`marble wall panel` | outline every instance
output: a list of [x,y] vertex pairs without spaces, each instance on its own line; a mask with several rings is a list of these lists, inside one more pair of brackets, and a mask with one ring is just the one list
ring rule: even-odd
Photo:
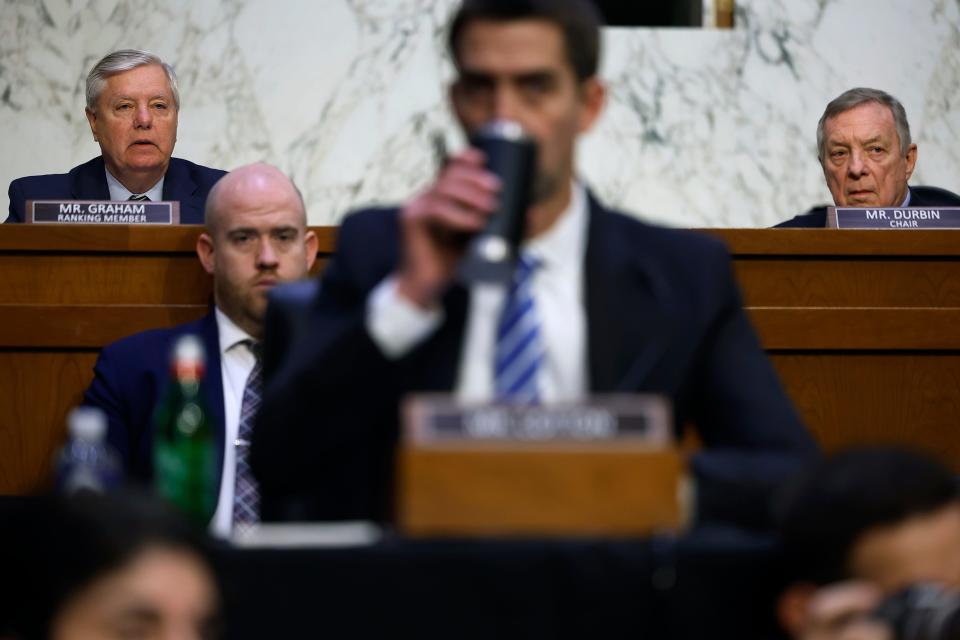
[[[0,184],[25,174],[62,172],[98,153],[83,116],[83,79],[92,64],[107,51],[123,47],[150,48],[177,67],[183,99],[176,155],[227,169],[262,158],[292,174],[304,192],[313,224],[335,224],[349,208],[365,203],[397,201],[426,183],[437,165],[433,139],[443,137],[452,148],[462,143],[445,103],[445,85],[453,74],[444,50],[444,29],[455,0],[2,0],[0,16]],[[578,159],[582,175],[607,202],[652,220],[678,226],[766,226],[829,198],[816,159],[814,129],[824,104],[849,86],[883,87],[904,101],[920,151],[914,183],[960,188],[960,0],[739,0],[736,29],[607,29],[603,74],[609,85],[609,105],[594,131],[584,139]]]

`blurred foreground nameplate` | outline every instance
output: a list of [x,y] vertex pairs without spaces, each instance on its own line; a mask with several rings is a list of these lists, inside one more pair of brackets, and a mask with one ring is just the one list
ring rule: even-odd
[[960,229],[960,207],[887,207],[883,208],[859,207],[827,207],[827,227],[843,229]]
[[680,528],[685,520],[684,465],[672,442],[672,423],[668,401],[658,396],[624,395],[596,396],[587,404],[540,406],[504,405],[459,405],[451,396],[426,394],[409,397],[404,407],[404,431],[399,449],[396,513],[398,529],[411,536],[633,536]]
[[173,225],[179,224],[179,201],[92,201],[68,200],[27,200],[24,220],[28,223],[50,224]]

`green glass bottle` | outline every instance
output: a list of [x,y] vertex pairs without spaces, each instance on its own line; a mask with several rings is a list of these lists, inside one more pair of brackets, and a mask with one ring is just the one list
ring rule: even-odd
[[208,524],[215,510],[217,483],[215,473],[215,454],[211,416],[203,389],[203,381],[205,370],[205,354],[203,344],[196,335],[184,335],[175,343],[171,364],[171,377],[165,396],[154,412],[154,445],[153,450],[154,472],[154,486],[157,493],[176,505],[192,520],[203,527]]

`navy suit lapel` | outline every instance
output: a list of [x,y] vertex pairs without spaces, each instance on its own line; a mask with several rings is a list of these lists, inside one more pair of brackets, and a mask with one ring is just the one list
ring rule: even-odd
[[197,186],[184,162],[176,158],[171,158],[164,181],[163,192],[163,199],[167,201],[180,201],[180,220],[182,224],[203,224],[204,216],[202,199],[196,195]]
[[207,355],[207,368],[204,385],[207,395],[207,404],[211,414],[213,436],[217,445],[216,449],[217,495],[219,495],[223,469],[225,440],[225,416],[219,338],[215,312],[212,307],[209,312],[201,321],[200,328],[201,336]]
[[71,197],[80,200],[110,200],[109,189],[107,185],[104,161],[101,155],[79,166],[72,172]]
[[641,389],[669,344],[673,333],[670,317],[671,303],[669,289],[655,265],[644,256],[642,247],[632,246],[624,233],[618,233],[616,216],[604,210],[590,194],[588,233],[584,278],[587,321],[587,341],[591,392],[636,391]]

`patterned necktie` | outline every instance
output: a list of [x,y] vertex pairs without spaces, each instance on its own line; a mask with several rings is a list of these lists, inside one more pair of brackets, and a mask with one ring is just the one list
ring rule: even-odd
[[259,521],[259,490],[249,465],[249,450],[254,420],[261,404],[262,376],[260,345],[252,341],[244,341],[255,357],[256,362],[247,380],[242,399],[237,440],[235,441],[236,463],[233,520],[235,528],[245,528]]
[[523,254],[518,261],[512,283],[505,301],[496,336],[494,388],[496,400],[525,403],[539,403],[538,374],[543,362],[544,350],[540,324],[532,291],[532,281],[534,273],[539,264],[535,258]]
[[139,195],[131,195],[128,199],[128,201],[150,201],[149,197],[145,194],[141,194]]

